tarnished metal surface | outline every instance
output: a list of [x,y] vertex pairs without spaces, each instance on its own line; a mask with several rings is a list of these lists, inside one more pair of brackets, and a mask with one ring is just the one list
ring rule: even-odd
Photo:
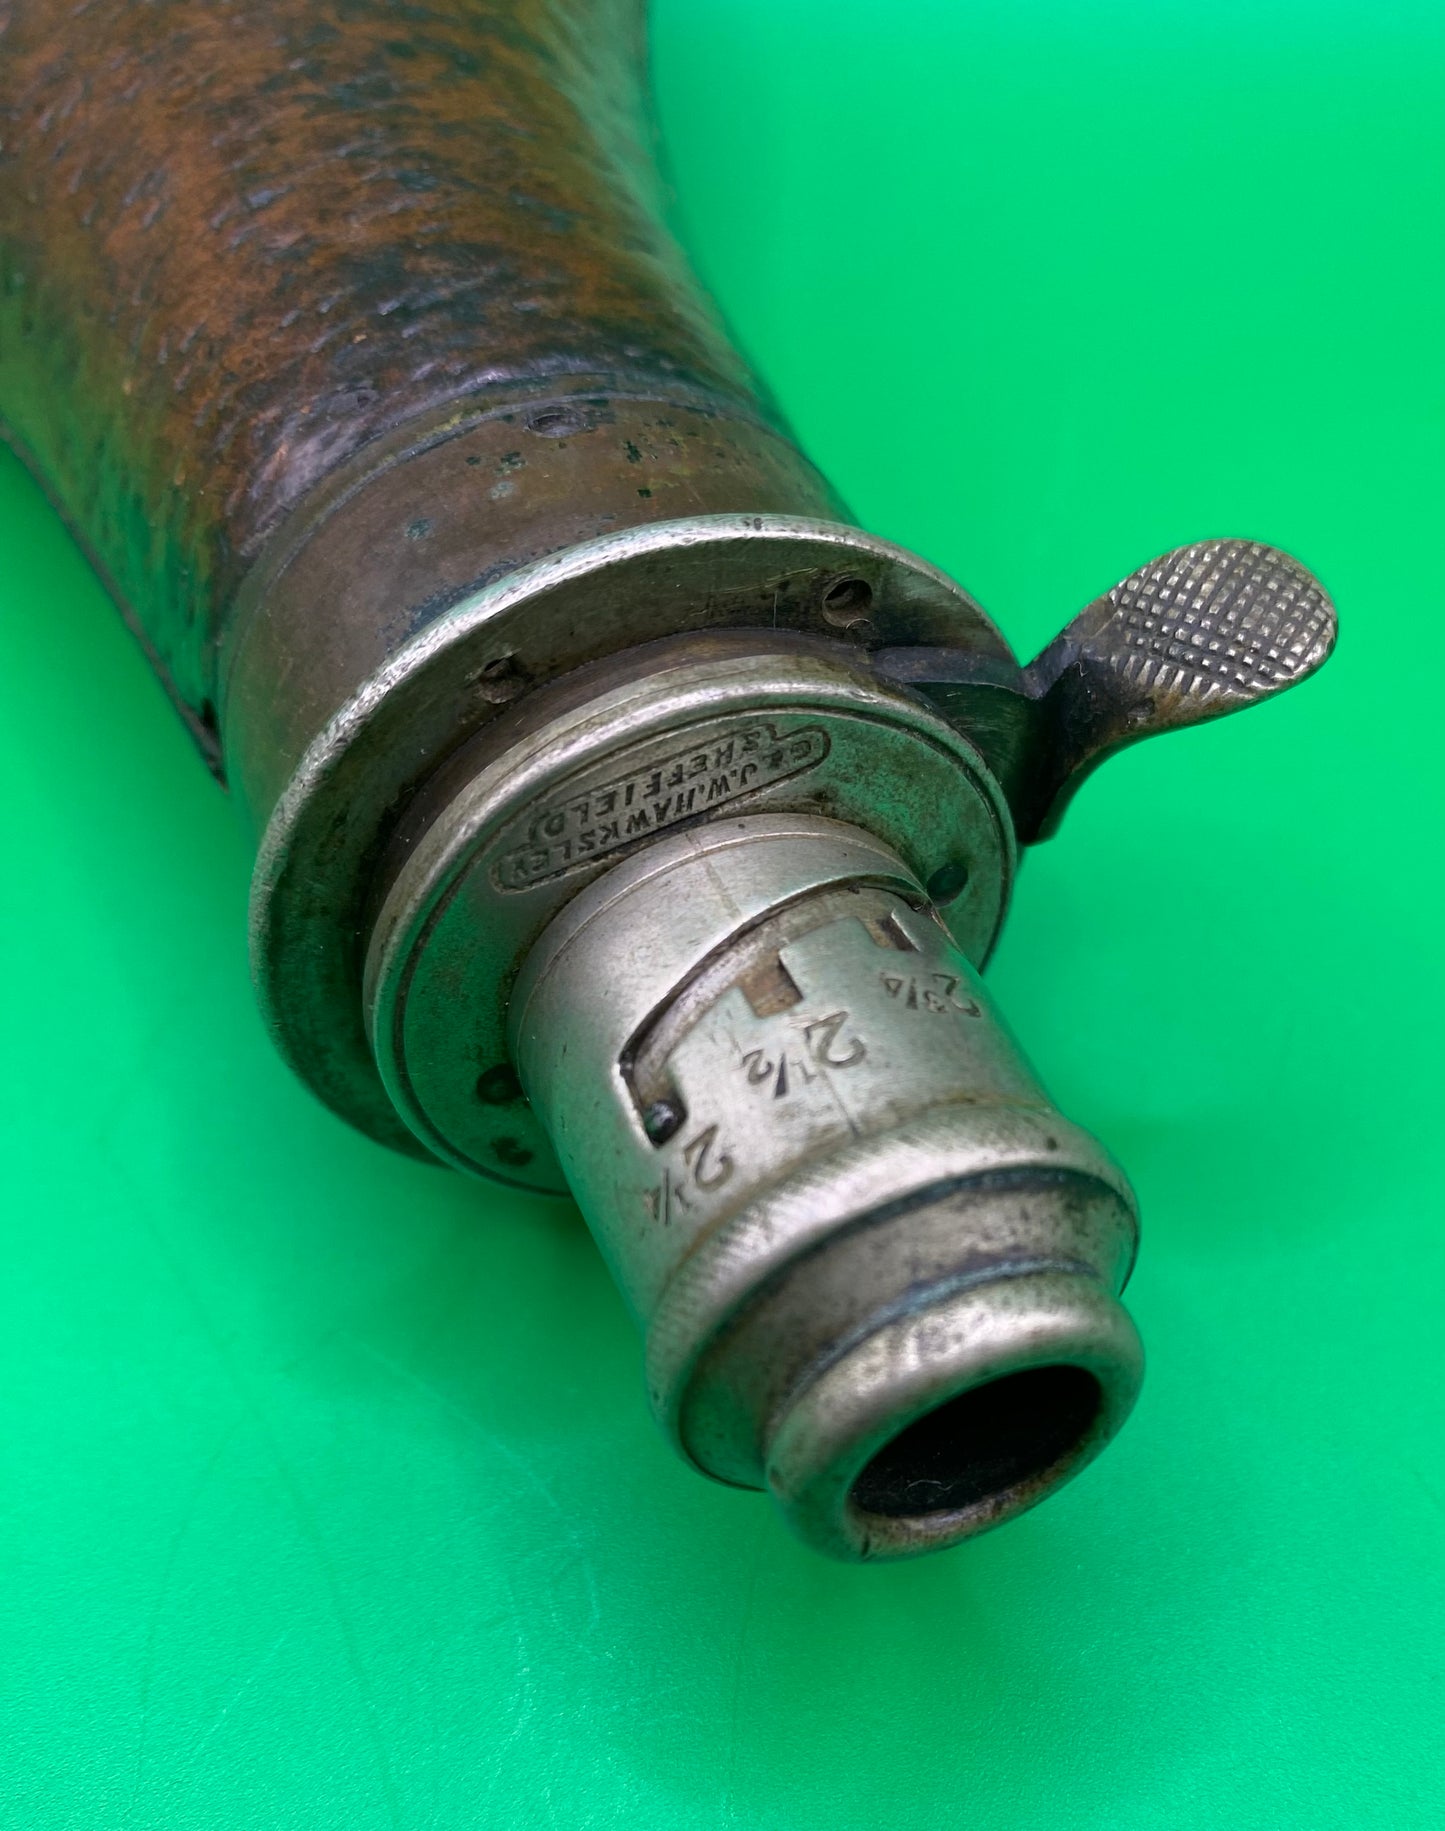
[[982,966],[1001,926],[1012,885],[1014,858],[1008,811],[976,753],[937,715],[911,698],[883,688],[841,647],[740,631],[663,642],[594,667],[526,700],[451,764],[409,813],[397,837],[395,874],[370,934],[365,1002],[371,1046],[390,1100],[431,1150],[462,1167],[534,1188],[565,1189],[541,1119],[524,1100],[485,1095],[507,1063],[506,997],[527,953],[554,916],[595,878],[667,834],[739,812],[823,813],[858,824],[905,856],[919,879],[945,885],[949,926],[968,958]]
[[[770,1489],[796,1531],[832,1556],[877,1558],[927,1552],[1000,1523],[1055,1489],[1113,1434],[1131,1406],[1141,1367],[1137,1337],[1115,1298],[1132,1265],[1137,1222],[1129,1186],[1104,1153],[1051,1106],[920,884],[890,847],[841,822],[755,814],[656,842],[576,896],[537,943],[511,1001],[517,1067],[623,1290],[647,1332],[653,1408],[684,1454],[719,1479]],[[1000,1429],[978,1415],[947,1444],[874,1461],[924,1415],[1021,1375],[1046,1370],[1055,1381],[1076,1380],[1077,1411],[1027,1404]]]
[[[859,659],[868,630],[970,642],[986,655],[1008,655],[1001,638],[966,593],[913,556],[844,525],[756,513],[650,524],[588,542],[520,568],[454,606],[399,645],[351,695],[336,704],[352,654],[376,642],[375,628],[350,617],[335,631],[313,614],[308,642],[269,647],[270,614],[249,625],[258,637],[238,658],[225,726],[242,799],[270,817],[262,837],[252,895],[253,967],[264,1012],[279,1047],[310,1086],[345,1118],[402,1149],[417,1148],[380,1082],[362,1022],[362,967],[391,833],[431,778],[509,705],[522,716],[527,695],[580,665],[613,655],[624,672],[632,649],[683,631],[755,630],[765,648],[779,629],[833,641],[845,663]],[[307,549],[295,573],[284,573],[275,595],[300,620],[317,599],[299,586]],[[290,735],[308,724],[289,709],[307,702],[318,735],[297,755]],[[371,549],[338,544],[327,560],[337,570]]]

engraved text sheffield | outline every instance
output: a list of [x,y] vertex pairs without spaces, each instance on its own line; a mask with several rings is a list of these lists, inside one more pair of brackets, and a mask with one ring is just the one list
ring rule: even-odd
[[602,782],[559,792],[531,810],[505,834],[491,875],[499,890],[518,891],[809,769],[823,760],[830,746],[826,733],[815,726],[781,731],[771,722],[759,721],[700,736],[690,745]]

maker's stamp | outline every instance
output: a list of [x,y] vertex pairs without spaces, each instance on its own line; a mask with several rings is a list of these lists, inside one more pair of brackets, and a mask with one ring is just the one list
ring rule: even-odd
[[822,728],[766,719],[698,732],[684,745],[676,735],[652,744],[616,757],[535,803],[499,835],[491,878],[500,891],[521,891],[813,769],[827,757],[830,739]]

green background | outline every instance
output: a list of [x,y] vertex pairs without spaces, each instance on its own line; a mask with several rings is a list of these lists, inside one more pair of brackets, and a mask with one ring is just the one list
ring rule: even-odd
[[248,859],[230,817],[86,568],[13,460],[0,460],[4,1227],[0,1237],[0,1790],[7,1827],[224,1831],[973,1828],[1418,1827],[1445,1822],[1445,1375],[1438,547],[1445,478],[1445,20],[1437,1],[658,0],[654,29],[660,110],[687,243],[811,448],[869,524],[956,572],[1029,653],[1086,599],[1153,553],[1200,534],[1243,533],[1284,544],[1324,575],[1346,633],[1320,679],[1250,716],[1138,749],[1105,769],[1026,871],[992,981],[1061,1105],[1112,1145],[1138,1182],[1147,1234],[1131,1301],[1152,1355],[1143,1402],[1119,1444],[1062,1497],[977,1546],[910,1567],[833,1568],[791,1544],[762,1499],[710,1487],[672,1461],[643,1408],[638,1346],[577,1216],[386,1155],[319,1110],[274,1058],[252,1007],[243,945]]

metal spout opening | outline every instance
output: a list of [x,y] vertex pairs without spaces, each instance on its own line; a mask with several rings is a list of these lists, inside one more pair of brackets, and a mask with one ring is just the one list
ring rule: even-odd
[[1103,1401],[1095,1375],[1077,1366],[1051,1364],[1008,1374],[959,1394],[910,1423],[872,1457],[853,1484],[849,1500],[860,1511],[890,1519],[920,1518],[934,1514],[953,1514],[1003,1497],[1061,1467],[1091,1432]]
[[795,1532],[818,1550],[843,1559],[873,1561],[920,1555],[978,1535],[1030,1509],[1079,1473],[1117,1432],[1133,1405],[1142,1375],[1142,1349],[1132,1323],[1115,1297],[1092,1276],[1060,1269],[1007,1277],[963,1290],[886,1324],[799,1389],[777,1418],[768,1443],[768,1486]]

